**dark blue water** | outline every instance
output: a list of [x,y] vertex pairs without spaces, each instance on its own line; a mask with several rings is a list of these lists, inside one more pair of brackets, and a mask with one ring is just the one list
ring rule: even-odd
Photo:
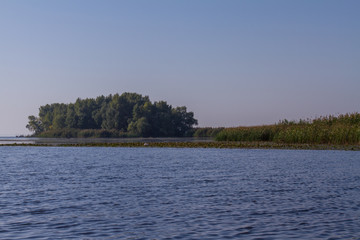
[[328,151],[247,150],[133,148],[69,148],[47,147],[0,147],[0,239],[240,239],[287,239],[291,238],[310,239],[360,239],[360,152]]

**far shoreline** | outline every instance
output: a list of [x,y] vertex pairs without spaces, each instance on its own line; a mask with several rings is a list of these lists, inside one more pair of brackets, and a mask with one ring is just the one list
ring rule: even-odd
[[360,151],[360,145],[345,145],[323,144],[294,144],[270,142],[232,142],[210,141],[147,141],[142,138],[142,141],[132,142],[90,142],[92,141],[81,143],[20,143],[2,144],[0,147],[109,147],[152,148],[202,148],[225,149],[272,149],[295,150],[335,150],[356,151]]

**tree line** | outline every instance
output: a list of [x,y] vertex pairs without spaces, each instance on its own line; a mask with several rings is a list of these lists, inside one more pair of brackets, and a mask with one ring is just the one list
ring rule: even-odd
[[148,137],[183,137],[193,130],[193,126],[197,125],[197,121],[194,117],[194,112],[188,112],[186,106],[178,107],[173,107],[165,101],[151,102],[148,96],[143,96],[136,93],[125,93],[106,96],[100,96],[96,98],[77,99],[75,103],[66,104],[62,103],[56,103],[40,106],[38,116],[32,115],[28,117],[29,121],[26,127],[33,132],[35,136],[40,136],[47,132],[55,132],[68,131],[69,129],[80,130],[102,130],[102,132],[117,132],[124,136],[126,135]]

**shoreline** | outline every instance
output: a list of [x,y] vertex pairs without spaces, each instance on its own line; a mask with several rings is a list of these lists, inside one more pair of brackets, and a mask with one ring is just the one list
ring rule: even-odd
[[218,142],[214,141],[208,142],[190,142],[186,141],[182,142],[160,142],[142,141],[140,142],[105,142],[101,143],[97,142],[77,143],[61,143],[57,144],[41,143],[18,143],[6,144],[0,145],[0,147],[60,147],[135,147],[164,148],[205,148],[238,149],[268,149],[301,150],[337,150],[356,151],[360,151],[360,145],[345,145],[323,144],[289,144],[285,143],[265,142]]

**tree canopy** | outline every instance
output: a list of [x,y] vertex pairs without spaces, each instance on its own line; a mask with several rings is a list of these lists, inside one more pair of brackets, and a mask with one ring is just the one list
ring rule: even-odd
[[185,106],[174,108],[165,101],[151,102],[148,96],[143,96],[136,93],[124,93],[120,95],[116,94],[107,96],[100,96],[96,98],[77,99],[75,103],[66,104],[62,103],[56,103],[40,106],[38,117],[32,116],[28,116],[29,122],[26,127],[36,135],[49,131],[55,130],[78,129],[92,129],[115,130],[124,133],[128,133],[134,136],[151,137],[179,137],[186,136],[188,132],[192,130],[194,125],[197,125],[197,121],[194,117],[194,112],[188,112]]

